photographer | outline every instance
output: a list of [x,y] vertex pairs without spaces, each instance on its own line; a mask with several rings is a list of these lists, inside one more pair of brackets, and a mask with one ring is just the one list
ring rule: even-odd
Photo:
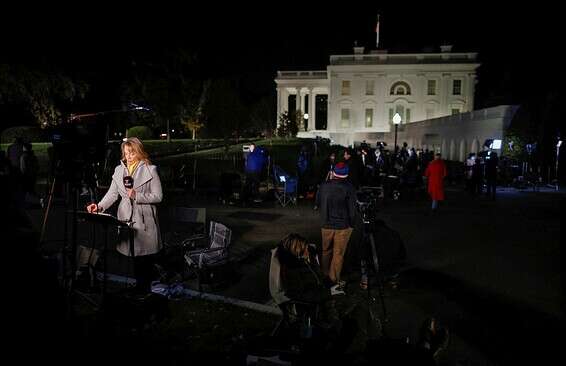
[[333,295],[342,294],[345,284],[340,278],[344,260],[344,255],[353,229],[356,213],[356,193],[351,183],[347,180],[348,176],[348,167],[345,163],[341,162],[336,165],[334,170],[331,174],[331,180],[325,182],[321,185],[316,197],[316,207],[320,207],[320,213],[322,224],[321,232],[322,238],[322,261],[321,266],[323,272],[331,284],[331,292]]

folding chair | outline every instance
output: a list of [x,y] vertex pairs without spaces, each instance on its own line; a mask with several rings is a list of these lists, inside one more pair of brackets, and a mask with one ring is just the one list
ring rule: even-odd
[[168,220],[163,220],[163,249],[160,253],[158,261],[155,264],[161,282],[168,283],[188,278],[194,274],[187,267],[183,256],[186,251],[186,246],[198,240],[202,240],[207,237],[206,228],[206,208],[194,208],[177,206],[169,208],[168,212]]
[[[186,251],[184,255],[185,260],[190,270],[194,272],[197,276],[199,285],[199,290],[202,290],[202,283],[203,275],[207,274],[211,268],[220,266],[228,262],[228,248],[231,242],[232,230],[228,228],[223,224],[211,220],[208,237],[198,238],[191,241],[186,241],[185,245]],[[199,242],[205,242],[206,246],[200,246]]]
[[297,201],[297,178],[291,176],[284,171],[281,167],[277,165],[273,165],[274,194],[280,204],[284,207],[291,203],[296,205]]

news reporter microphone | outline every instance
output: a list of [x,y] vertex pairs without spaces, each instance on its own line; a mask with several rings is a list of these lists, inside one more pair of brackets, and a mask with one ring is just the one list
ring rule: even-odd
[[126,189],[132,189],[134,184],[134,180],[133,177],[129,176],[124,176],[123,178],[123,182]]
[[130,194],[129,190],[133,189],[134,184],[134,180],[132,176],[124,176],[123,179],[123,183],[130,200],[130,202],[132,209],[130,219],[129,221],[131,222],[132,221],[133,213],[133,199]]

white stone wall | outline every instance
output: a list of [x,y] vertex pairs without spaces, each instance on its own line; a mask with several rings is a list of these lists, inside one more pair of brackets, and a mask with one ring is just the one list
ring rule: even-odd
[[[365,130],[365,108],[374,108],[373,132],[390,132],[389,115],[389,108],[396,110],[398,105],[411,110],[411,122],[451,115],[453,109],[458,109],[462,112],[467,112],[473,110],[473,94],[475,90],[475,73],[470,70],[449,72],[442,72],[413,69],[397,70],[388,70],[384,69],[371,71],[368,66],[329,67],[330,83],[328,126],[329,131],[343,131],[341,124],[341,109],[350,107],[350,128],[355,131]],[[403,82],[409,84],[411,91],[411,95],[390,95],[390,89],[396,82]],[[365,95],[366,80],[375,80],[375,95]],[[436,80],[436,95],[427,95],[427,84],[429,79]],[[453,80],[462,80],[461,95],[452,95]],[[346,80],[351,82],[350,95],[342,95],[342,83]],[[427,116],[427,109],[434,111],[432,116]]]
[[[427,149],[442,153],[444,158],[448,160],[464,161],[466,156],[472,152],[476,153],[482,150],[485,139],[504,139],[506,131],[519,106],[509,105],[504,105],[495,107],[444,117],[412,123],[399,129],[397,135],[397,142],[400,147],[405,141],[409,146],[419,149]],[[353,146],[364,141],[375,147],[376,141],[386,141],[389,149],[393,149],[394,141],[394,130],[388,133],[360,132],[355,133],[344,132],[313,131],[306,133],[302,133],[297,137],[308,138],[318,136],[329,138],[336,144],[344,146]]]
[[[444,117],[414,123],[404,126],[404,130],[399,130],[397,138],[398,145],[402,146],[403,142],[407,142],[409,146],[422,149],[427,149],[442,153],[445,159],[463,161],[468,154],[472,152],[476,153],[482,150],[485,140],[490,139],[504,139],[506,130],[519,106],[507,105],[495,107]],[[395,134],[389,133],[386,139],[392,146]]]

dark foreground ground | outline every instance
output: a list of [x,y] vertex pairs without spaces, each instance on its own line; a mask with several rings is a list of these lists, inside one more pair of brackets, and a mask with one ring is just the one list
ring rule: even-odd
[[[383,298],[387,317],[383,316],[379,293],[375,292],[370,300],[358,288],[359,272],[350,262],[346,264],[347,295],[336,302],[348,332],[334,338],[334,351],[320,352],[314,359],[322,360],[326,356],[341,364],[390,363],[392,359],[400,362],[408,351],[396,343],[366,348],[368,339],[403,341],[415,346],[419,338],[419,329],[425,320],[435,316],[450,332],[448,348],[437,357],[437,363],[445,365],[476,365],[543,364],[562,356],[563,331],[566,327],[564,288],[564,252],[560,246],[565,194],[551,190],[536,192],[499,189],[497,202],[470,198],[457,187],[448,187],[446,201],[437,214],[429,215],[428,201],[424,199],[392,201],[381,207],[378,217],[401,235],[408,257],[395,282],[386,284]],[[73,297],[70,312],[48,276],[28,278],[22,274],[20,291],[25,293],[25,306],[16,306],[22,316],[13,338],[28,351],[19,354],[21,358],[35,356],[33,349],[44,344],[41,354],[54,360],[76,364],[122,363],[195,364],[197,358],[233,364],[237,364],[262,343],[278,321],[278,316],[228,304],[195,299],[157,300],[153,309],[167,309],[156,313],[168,315],[137,323],[134,314],[144,317],[142,310],[120,305],[120,299],[114,302],[114,310],[102,315],[81,299]],[[173,204],[207,208],[207,217],[224,223],[235,231],[231,249],[232,263],[228,278],[217,286],[205,286],[206,292],[261,304],[270,304],[267,278],[270,251],[284,235],[295,231],[315,243],[320,243],[318,212],[312,210],[312,202],[306,201],[295,207],[280,208],[274,201],[266,201],[251,207],[220,205],[216,199],[194,198],[170,194],[162,209]],[[60,217],[63,207],[53,210],[46,236],[54,240],[61,237],[65,228]],[[125,275],[120,257],[110,254],[109,270]],[[381,326],[371,330],[367,320],[368,306],[381,318]],[[41,228],[42,213],[37,209],[29,211],[36,229]],[[38,263],[24,262],[21,268],[32,268],[29,277],[36,273],[32,267]],[[183,283],[186,288],[197,288],[194,279]],[[57,246],[54,241],[43,249],[53,252]],[[120,286],[109,285],[109,292],[120,292]],[[87,237],[86,229],[80,229],[79,237]]]

